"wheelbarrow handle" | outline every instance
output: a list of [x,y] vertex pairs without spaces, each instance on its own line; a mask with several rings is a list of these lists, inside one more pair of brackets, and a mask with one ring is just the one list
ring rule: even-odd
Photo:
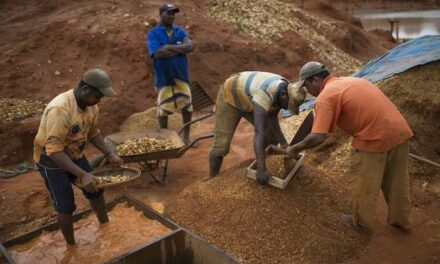
[[183,132],[185,128],[186,128],[194,123],[198,122],[202,120],[206,119],[210,117],[215,113],[213,112],[211,112],[206,115],[199,118],[193,120],[184,124],[183,126],[178,132],[179,135]]
[[178,152],[179,155],[182,155],[190,148],[196,143],[201,140],[207,139],[209,138],[213,138],[214,136],[214,134],[210,134],[208,135],[202,136],[195,139],[189,144],[185,146],[181,149]]

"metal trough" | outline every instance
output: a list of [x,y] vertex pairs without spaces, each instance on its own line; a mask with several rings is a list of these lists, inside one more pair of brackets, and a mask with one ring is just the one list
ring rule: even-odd
[[178,229],[170,235],[162,239],[156,241],[151,244],[127,253],[108,262],[112,264],[129,264],[144,263],[167,264],[207,264],[211,263],[222,264],[237,264],[239,262],[216,247],[208,243],[201,238],[184,229]]
[[[107,262],[108,263],[137,263],[178,264],[182,263],[195,264],[207,263],[234,264],[239,262],[216,247],[208,243],[201,238],[182,228],[172,221],[148,207],[141,202],[128,195],[124,195],[106,204],[106,208],[109,212],[116,204],[123,202],[127,202],[129,206],[133,206],[138,210],[142,211],[147,218],[157,220],[172,231],[144,244],[139,246],[128,252]],[[0,251],[7,263],[14,264],[16,263],[8,252],[8,248],[18,244],[23,244],[36,237],[44,231],[54,231],[58,229],[58,223],[51,223],[0,244]],[[92,212],[92,209],[87,209],[74,215],[74,221],[78,220]]]

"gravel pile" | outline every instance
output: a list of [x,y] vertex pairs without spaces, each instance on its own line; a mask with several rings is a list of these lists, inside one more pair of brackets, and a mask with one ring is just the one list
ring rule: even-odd
[[285,190],[281,190],[267,186],[263,186],[245,177],[246,163],[241,166],[227,171],[212,180],[198,183],[187,188],[174,200],[165,207],[165,213],[180,224],[188,228],[235,257],[244,263],[341,263],[350,258],[357,256],[365,246],[366,239],[342,224],[339,220],[339,212],[349,212],[349,197],[338,183],[333,181],[324,174],[308,166],[303,166],[295,176]]
[[270,44],[282,38],[282,34],[287,31],[294,31],[307,41],[312,52],[316,54],[317,58],[334,63],[334,71],[352,72],[361,66],[361,62],[335,46],[335,45],[319,32],[324,28],[328,31],[333,31],[337,29],[335,25],[305,12],[301,9],[295,7],[289,4],[272,0],[210,0],[211,5],[210,14],[217,19],[234,24],[238,30],[246,33],[255,39],[260,40],[266,44]]
[[32,101],[28,101],[20,99],[2,98],[0,100],[0,123],[4,123],[6,122],[20,120],[38,113],[44,112],[45,104],[38,100]]

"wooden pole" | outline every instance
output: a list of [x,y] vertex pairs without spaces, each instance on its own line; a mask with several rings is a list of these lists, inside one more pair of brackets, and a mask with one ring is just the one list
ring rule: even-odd
[[392,19],[387,19],[388,23],[389,21],[390,27],[390,34],[393,39],[394,22]]
[[409,153],[409,156],[420,161],[424,162],[429,164],[440,168],[440,164],[435,162],[422,157],[414,154],[413,153]]

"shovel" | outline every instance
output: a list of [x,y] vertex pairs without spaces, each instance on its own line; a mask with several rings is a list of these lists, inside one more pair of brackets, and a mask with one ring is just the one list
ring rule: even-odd
[[306,136],[310,134],[312,129],[314,119],[314,115],[312,110],[306,117],[299,128],[294,136],[291,141],[289,145],[291,146],[300,142],[305,139]]
[[[312,110],[306,117],[298,129],[291,141],[289,145],[290,146],[291,146],[300,142],[306,138],[311,132],[313,124],[314,119],[314,115]],[[295,166],[299,159],[299,154],[298,157],[293,159],[285,157],[284,160],[284,166],[286,171],[289,171]]]
[[[298,129],[291,141],[289,145],[290,146],[291,146],[300,142],[305,139],[306,136],[309,135],[312,129],[314,117],[313,111],[311,111],[306,117]],[[271,145],[266,148],[266,154],[285,155],[287,151],[283,148],[273,145]]]

